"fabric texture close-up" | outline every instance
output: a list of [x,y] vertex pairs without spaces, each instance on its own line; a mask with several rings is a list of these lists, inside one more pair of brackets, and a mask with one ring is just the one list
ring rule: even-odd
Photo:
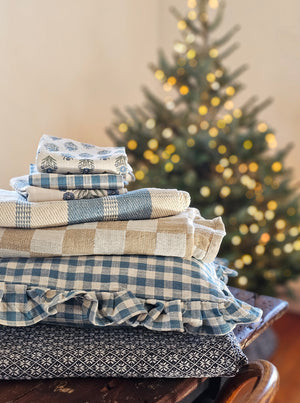
[[234,329],[237,324],[258,322],[262,314],[261,310],[239,300],[234,297],[222,279],[218,277],[221,267],[217,271],[215,263],[204,263],[194,258],[187,260],[178,257],[138,256],[122,256],[88,256],[64,258],[1,258],[0,263],[1,307],[0,316],[0,324],[10,326],[26,326],[43,321],[49,323],[58,323],[67,325],[100,326],[122,325],[127,326],[142,326],[152,330],[189,332],[199,334],[211,334],[218,335],[225,334]]
[[88,223],[50,228],[38,229],[0,228],[0,257],[37,257],[91,255],[121,255],[136,254],[170,256],[175,256],[187,258],[196,257],[204,262],[212,262],[217,256],[222,240],[225,235],[225,229],[221,217],[217,217],[211,220],[205,220],[197,209],[189,208],[174,216],[148,220],[111,221]]

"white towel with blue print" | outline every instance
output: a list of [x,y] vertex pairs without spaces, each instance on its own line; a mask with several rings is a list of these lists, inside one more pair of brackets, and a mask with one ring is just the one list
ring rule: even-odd
[[28,175],[25,176],[13,178],[10,181],[11,187],[24,197],[30,202],[34,202],[57,201],[66,200],[89,199],[103,197],[107,196],[123,194],[127,193],[127,189],[123,187],[118,189],[66,189],[68,190],[51,189],[29,185]]
[[190,205],[190,196],[187,192],[174,189],[145,188],[128,192],[124,194],[91,199],[56,201],[42,202],[36,203],[27,201],[23,196],[14,191],[0,190],[0,227],[27,228],[40,228],[99,221],[111,221],[138,220],[163,217],[175,215],[185,210]]
[[214,263],[204,263],[194,258],[190,260],[177,257],[161,257],[140,255],[124,256],[86,256],[67,258],[0,258],[0,324],[7,326],[28,326],[42,321],[54,324],[103,327],[116,326],[141,326],[158,331],[176,331],[200,334],[212,334],[219,335],[229,333],[237,324],[245,324],[259,321],[262,311],[235,298],[224,282],[228,274],[233,274],[230,270]]
[[36,158],[36,163],[37,169],[41,172],[49,173],[76,174],[109,173],[122,175],[125,179],[134,177],[132,168],[129,164],[125,149],[124,147],[101,147],[69,139],[46,135],[42,135],[38,147]]

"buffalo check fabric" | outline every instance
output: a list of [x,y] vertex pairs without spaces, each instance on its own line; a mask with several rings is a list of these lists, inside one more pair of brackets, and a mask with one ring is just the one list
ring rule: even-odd
[[0,228],[0,257],[39,257],[89,255],[121,255],[136,254],[170,256],[176,256],[188,258],[194,256],[205,262],[211,262],[216,258],[223,238],[225,234],[225,229],[221,216],[211,220],[204,219],[196,208],[189,208],[178,215],[162,218],[147,220],[114,221],[87,223],[51,228],[40,229]]
[[43,188],[43,187],[30,186],[28,182],[28,176],[22,176],[24,177],[12,178],[10,184],[16,191],[24,197],[30,202],[57,201],[66,200],[83,199],[87,199],[123,194],[127,193],[127,189],[123,187],[124,188],[110,189],[89,189],[85,188],[81,189],[72,189],[64,190]]
[[134,177],[132,169],[128,162],[126,152],[124,147],[98,147],[94,145],[79,142],[74,140],[47,135],[43,135],[40,140],[37,151],[36,160],[36,165],[39,172],[69,174],[67,173],[78,174],[105,173],[110,173],[122,175],[125,179]]
[[178,257],[136,256],[99,256],[63,258],[22,258],[0,259],[0,324],[8,326],[28,326],[42,321],[55,324],[104,327],[111,326],[127,326],[134,327],[141,326],[158,331],[177,331],[190,333],[219,335],[228,333],[238,324],[250,323],[259,321],[262,311],[236,299],[221,279],[217,275],[221,270],[213,263],[204,263],[196,259],[186,260]]
[[174,215],[183,211],[190,205],[190,196],[187,192],[170,189],[146,188],[128,192],[126,194],[89,199],[43,202],[35,203],[29,202],[16,192],[12,191],[0,190],[0,227],[31,228],[40,228],[99,221],[112,221],[135,220],[155,218]]
[[123,188],[130,181],[125,181],[121,175],[111,174],[70,174],[42,173],[38,172],[35,165],[31,164],[30,167],[30,173],[28,176],[28,185],[33,186],[50,189],[57,189],[61,190],[74,189],[118,189]]
[[7,380],[84,377],[132,377],[147,378],[152,377],[175,378],[202,377],[234,376],[242,365],[247,364],[247,359],[232,332],[223,336],[202,336],[169,332],[165,333],[153,332],[142,329],[122,329],[118,328],[100,329],[89,329],[44,325],[37,325],[29,328],[0,327],[0,379]]

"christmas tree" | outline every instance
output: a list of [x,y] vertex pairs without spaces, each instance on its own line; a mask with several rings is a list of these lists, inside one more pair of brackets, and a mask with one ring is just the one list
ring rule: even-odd
[[182,38],[175,43],[173,57],[171,61],[160,51],[157,65],[151,67],[157,80],[161,83],[164,94],[161,98],[145,87],[144,91],[146,102],[144,107],[128,107],[124,113],[120,110],[115,110],[115,121],[107,132],[118,146],[125,145],[136,174],[135,187],[156,187],[185,189],[191,194],[192,206],[197,207],[206,219],[221,214],[227,230],[220,253],[239,274],[231,284],[269,295],[276,294],[277,285],[285,285],[300,273],[300,224],[299,199],[292,181],[291,171],[283,165],[290,147],[279,151],[274,131],[258,118],[258,114],[270,103],[269,99],[258,104],[254,96],[237,108],[234,103],[234,97],[243,89],[239,79],[246,67],[242,66],[233,71],[224,65],[224,61],[236,48],[236,44],[230,45],[230,41],[238,29],[237,25],[219,39],[213,39],[214,32],[220,25],[224,10],[224,2],[216,0],[188,0],[188,14],[182,17],[176,9],[172,9]]

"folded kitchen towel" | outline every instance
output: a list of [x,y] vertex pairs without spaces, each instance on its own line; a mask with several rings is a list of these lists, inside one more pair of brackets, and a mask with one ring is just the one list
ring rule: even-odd
[[236,338],[232,332],[222,336],[203,336],[170,332],[162,333],[149,331],[145,329],[122,329],[118,328],[102,329],[87,329],[45,325],[36,325],[28,328],[0,327],[0,379],[7,380],[84,377],[130,377],[147,378],[152,377],[175,378],[234,376],[242,365],[248,362],[240,347]]
[[123,194],[127,193],[127,189],[123,187],[118,189],[70,189],[66,190],[52,189],[34,186],[30,186],[28,182],[28,175],[20,177],[10,179],[10,184],[13,188],[30,202],[55,201],[66,200],[83,199],[87,199],[103,197],[112,195],[116,195]]
[[51,228],[40,229],[0,228],[0,257],[33,257],[91,255],[121,255],[136,254],[170,256],[176,256],[188,258],[194,256],[205,262],[210,262],[214,260],[218,253],[222,240],[225,235],[225,228],[220,216],[209,221],[202,217],[196,208],[188,208],[181,213],[170,217],[146,220],[114,221],[87,223]]
[[62,190],[73,189],[117,189],[122,188],[129,183],[129,179],[125,181],[122,175],[112,174],[69,174],[43,173],[38,172],[35,164],[30,164],[30,172],[28,176],[28,184],[31,186],[41,187],[49,189],[58,189]]
[[36,158],[36,164],[39,171],[49,173],[61,173],[65,174],[72,173],[74,174],[79,173],[83,174],[98,173],[106,173],[121,174],[124,178],[133,177],[133,171],[128,162],[126,152],[124,147],[100,147],[93,145],[79,142],[74,140],[46,135],[42,135],[38,147]]
[[132,220],[155,218],[174,215],[179,213],[186,209],[190,203],[190,195],[186,192],[173,189],[144,188],[120,195],[89,199],[43,202],[35,203],[29,202],[17,192],[13,191],[0,190],[0,227],[31,228],[39,228],[98,221],[109,221]]

